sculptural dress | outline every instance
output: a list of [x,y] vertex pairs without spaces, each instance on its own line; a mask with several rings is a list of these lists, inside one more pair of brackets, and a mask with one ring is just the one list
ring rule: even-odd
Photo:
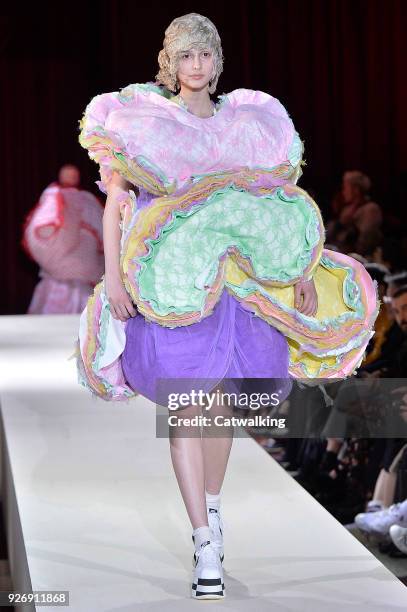
[[[221,379],[265,379],[262,389],[287,394],[292,377],[337,377],[350,375],[361,361],[377,312],[375,285],[362,265],[352,258],[323,249],[324,229],[318,206],[307,193],[295,184],[301,174],[303,145],[284,106],[278,100],[264,92],[240,88],[218,97],[214,116],[200,119],[174,100],[172,92],[153,83],[132,84],[120,91],[98,95],[89,103],[81,123],[80,143],[100,166],[100,188],[104,193],[114,170],[139,189],[121,194],[121,270],[124,283],[139,313],[125,323],[112,318],[102,279],[81,316],[79,337],[78,364],[80,382],[103,399],[118,400],[141,394],[158,403],[157,380],[184,378],[208,391]],[[294,308],[294,285],[300,279],[314,277],[320,303],[315,318],[304,315]]]
[[35,288],[27,314],[69,314],[82,312],[94,287],[100,280],[104,270],[103,243],[103,231],[102,227],[103,209],[98,199],[91,193],[85,190],[73,187],[64,187],[56,182],[49,185],[42,193],[38,203],[28,215],[24,225],[22,244],[27,253],[40,267],[39,275],[41,279]]

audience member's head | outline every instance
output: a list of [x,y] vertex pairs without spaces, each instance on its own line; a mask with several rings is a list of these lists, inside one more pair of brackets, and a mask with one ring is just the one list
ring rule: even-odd
[[348,171],[343,174],[342,185],[342,195],[346,204],[365,201],[369,197],[368,195],[371,188],[371,181],[368,176],[359,171],[355,170],[356,171]]
[[394,315],[396,321],[403,333],[407,335],[407,285],[403,285],[403,286],[397,289],[394,294],[392,298],[392,308]]
[[80,172],[78,168],[74,165],[70,164],[64,164],[60,169],[58,175],[58,182],[61,186],[66,188],[73,187],[77,188],[80,183]]
[[388,298],[392,298],[395,292],[400,288],[407,284],[407,269],[402,271],[394,274],[389,274],[384,277],[384,281],[388,284],[386,294]]

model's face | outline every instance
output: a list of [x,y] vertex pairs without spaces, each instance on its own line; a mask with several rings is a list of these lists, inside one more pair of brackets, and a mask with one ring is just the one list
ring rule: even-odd
[[80,180],[80,174],[78,169],[74,166],[65,166],[67,167],[62,167],[59,173],[58,178],[59,183],[64,187],[78,187]]
[[209,47],[201,49],[192,47],[188,50],[182,51],[179,58],[177,76],[180,85],[190,89],[200,90],[207,86],[209,82],[214,76],[214,56],[213,52]]
[[392,298],[392,309],[397,323],[405,334],[407,334],[407,292],[402,295],[396,298]]

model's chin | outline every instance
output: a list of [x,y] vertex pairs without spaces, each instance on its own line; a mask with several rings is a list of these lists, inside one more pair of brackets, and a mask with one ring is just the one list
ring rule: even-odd
[[194,90],[200,90],[205,89],[208,85],[209,81],[205,81],[203,78],[202,80],[196,79],[188,79],[188,80],[184,82],[184,86]]

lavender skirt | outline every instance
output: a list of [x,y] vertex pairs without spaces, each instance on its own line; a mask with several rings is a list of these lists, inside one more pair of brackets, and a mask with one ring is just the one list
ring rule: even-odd
[[[126,328],[126,344],[122,359],[123,371],[128,383],[136,392],[161,405],[166,405],[164,398],[167,392],[189,393],[192,389],[210,392],[222,379],[224,391],[231,393],[278,393],[281,402],[291,391],[291,380],[288,374],[288,345],[284,335],[257,316],[243,307],[238,300],[225,290],[214,308],[213,313],[198,323],[171,329],[149,321],[139,314],[127,321]],[[169,381],[162,387],[162,379]],[[249,379],[262,379],[257,381]]]

